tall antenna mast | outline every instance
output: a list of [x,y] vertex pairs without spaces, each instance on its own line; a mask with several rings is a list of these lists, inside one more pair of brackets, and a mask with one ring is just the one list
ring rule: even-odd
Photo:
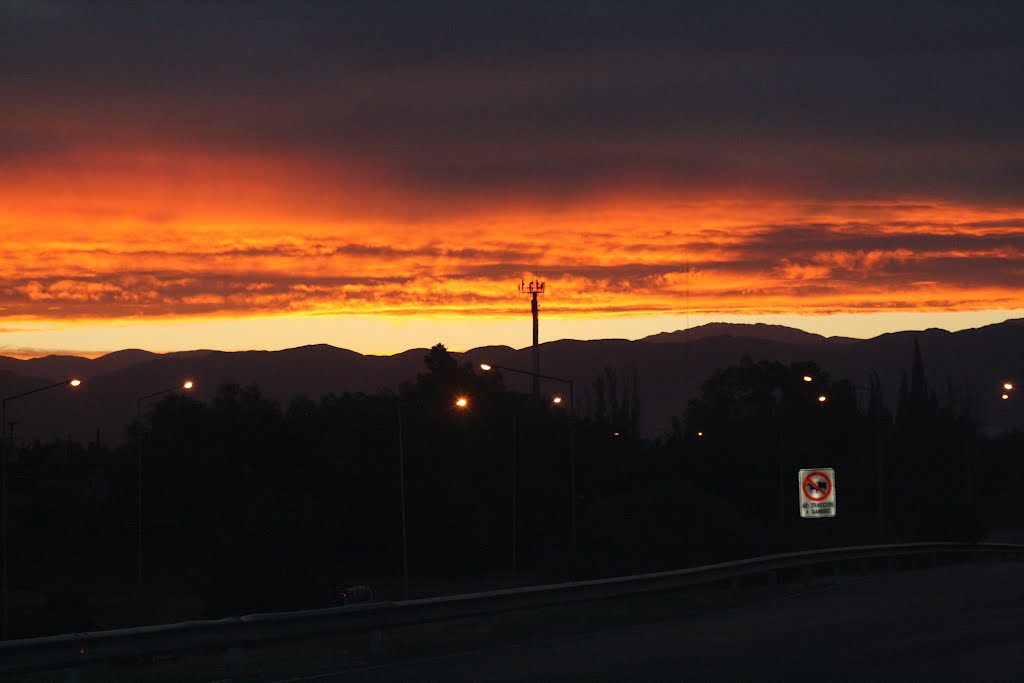
[[543,294],[545,287],[545,283],[538,280],[533,280],[528,283],[521,281],[518,292],[531,295],[531,307],[533,322],[533,392],[536,396],[540,394],[540,364],[539,339],[538,295]]

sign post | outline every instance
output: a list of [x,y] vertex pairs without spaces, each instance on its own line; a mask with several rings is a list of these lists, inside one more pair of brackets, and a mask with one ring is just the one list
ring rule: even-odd
[[835,474],[834,468],[799,469],[798,479],[800,490],[799,496],[801,517],[806,518],[836,517],[836,507]]

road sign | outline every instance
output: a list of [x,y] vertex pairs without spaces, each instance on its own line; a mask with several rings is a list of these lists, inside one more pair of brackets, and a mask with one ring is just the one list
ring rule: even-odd
[[799,496],[801,517],[807,518],[818,517],[835,517],[836,511],[835,471],[831,468],[799,469],[798,477],[800,492]]

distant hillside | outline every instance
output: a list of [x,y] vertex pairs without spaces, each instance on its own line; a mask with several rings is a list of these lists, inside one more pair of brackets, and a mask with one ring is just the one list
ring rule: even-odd
[[846,337],[826,337],[791,327],[761,323],[748,324],[728,323],[710,323],[685,330],[659,333],[644,338],[638,341],[653,343],[685,343],[711,337],[727,336],[754,339],[792,344],[814,344],[827,341],[833,343],[848,343],[860,340]]
[[160,358],[206,355],[212,351],[190,351],[161,354],[135,349],[114,352],[94,359],[75,356],[53,355],[25,360],[6,357],[0,357],[0,370],[7,370],[15,373],[54,378],[54,382],[62,378],[98,376]]
[[[928,380],[942,395],[950,391],[970,396],[983,423],[995,429],[1024,428],[1024,401],[999,401],[997,387],[1007,378],[1024,384],[1024,320],[1011,321],[956,333],[939,330],[911,331],[884,335],[868,340],[838,340],[779,326],[718,324],[649,337],[642,340],[562,340],[541,345],[542,373],[574,380],[577,411],[584,415],[595,377],[608,367],[626,384],[636,380],[642,405],[642,430],[651,436],[664,432],[715,369],[736,363],[746,354],[755,360],[816,361],[835,379],[846,378],[864,387],[871,373],[878,371],[889,406],[894,406],[901,376],[909,370],[914,340],[920,343]],[[76,391],[58,389],[9,403],[8,414],[19,440],[69,435],[84,440],[94,440],[98,429],[103,441],[120,442],[137,409],[136,397],[178,385],[185,377],[196,380],[195,397],[208,400],[223,383],[258,384],[266,394],[284,403],[299,394],[316,399],[329,393],[391,391],[424,370],[425,347],[390,356],[369,356],[323,344],[279,351],[151,353],[143,351],[122,351],[93,360],[69,357],[51,357],[26,361],[0,357],[0,392],[5,397],[78,374],[87,381]],[[454,355],[462,362],[496,364],[526,370],[532,368],[532,350],[493,345]],[[505,372],[505,384],[515,390],[530,391],[529,376]],[[546,379],[541,386],[547,393],[566,392],[564,384]]]

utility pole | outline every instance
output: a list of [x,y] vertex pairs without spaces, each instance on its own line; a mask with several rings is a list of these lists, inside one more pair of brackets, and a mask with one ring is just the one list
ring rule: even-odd
[[533,323],[533,394],[540,396],[540,363],[539,338],[538,294],[539,295],[544,293],[545,283],[538,280],[533,280],[527,284],[524,280],[519,285],[519,293],[531,294],[531,307]]

